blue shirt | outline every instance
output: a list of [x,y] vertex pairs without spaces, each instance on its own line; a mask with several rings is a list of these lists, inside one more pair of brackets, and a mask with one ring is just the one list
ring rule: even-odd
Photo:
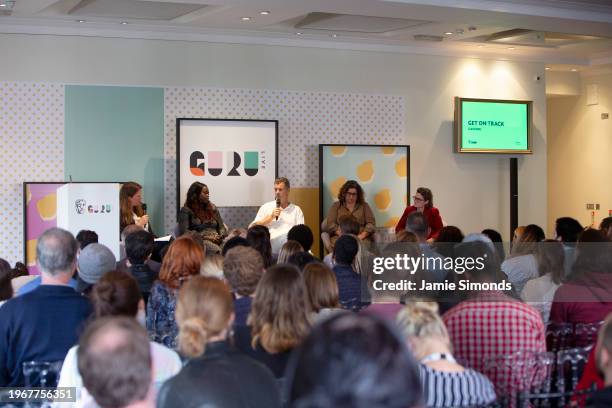
[[[42,277],[38,276],[37,277],[21,287],[18,291],[16,295],[16,296],[20,296],[32,291],[38,287],[41,283],[41,278]],[[77,283],[77,279],[71,279],[68,283],[69,286],[76,290]]]
[[27,361],[48,362],[56,362],[64,359],[69,349],[77,343],[81,331],[92,310],[89,300],[68,286],[58,285],[39,285],[36,289],[24,295],[11,299],[0,308],[0,387],[18,387],[26,385],[22,369],[22,363]]
[[353,269],[351,265],[336,264],[333,268],[333,271],[336,276],[339,292],[339,300],[341,305],[345,309],[356,311],[360,310],[363,305],[361,299],[361,277]]

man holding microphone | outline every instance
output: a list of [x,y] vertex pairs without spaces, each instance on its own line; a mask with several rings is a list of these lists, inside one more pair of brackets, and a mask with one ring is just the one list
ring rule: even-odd
[[278,254],[281,248],[286,241],[288,232],[294,225],[304,224],[304,218],[302,210],[296,205],[289,202],[290,182],[286,177],[276,178],[274,185],[275,200],[268,202],[261,206],[254,220],[249,226],[260,225],[265,226],[269,229],[273,256]]

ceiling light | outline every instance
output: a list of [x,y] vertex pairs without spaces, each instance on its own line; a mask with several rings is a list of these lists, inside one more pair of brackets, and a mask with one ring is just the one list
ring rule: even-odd
[[299,35],[303,35],[301,34],[303,33],[299,32],[294,33],[299,36]]
[[545,67],[545,70],[549,70],[552,68],[549,67]]
[[250,17],[244,16],[246,17],[241,17],[241,20],[244,21],[250,21],[251,19],[251,17]]
[[124,21],[120,22],[121,25],[125,25],[130,24],[128,22]]
[[6,4],[4,3],[0,3],[0,7],[6,7]]
[[576,68],[572,68],[571,70],[572,72],[576,72],[578,70]]
[[271,13],[268,11],[262,11],[261,10],[260,15],[268,15]]
[[84,23],[87,21],[85,20],[77,20],[78,23]]
[[506,49],[511,50],[515,50],[515,47],[509,47]]
[[478,48],[483,48],[486,46],[482,45],[478,45]]
[[333,38],[337,38],[337,34],[333,34],[331,35]]
[[448,31],[443,34],[447,35],[451,35],[454,33],[452,32]]
[[464,32],[464,30],[462,29],[457,29],[456,28],[455,33],[459,34],[463,34]]

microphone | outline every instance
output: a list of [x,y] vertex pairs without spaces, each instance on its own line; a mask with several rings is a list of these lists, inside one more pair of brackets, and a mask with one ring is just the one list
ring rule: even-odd
[[[280,208],[281,204],[281,201],[279,197],[277,195],[276,198],[276,208]],[[278,221],[278,216],[276,216],[276,221]]]
[[141,206],[142,209],[145,215],[147,214],[147,205],[146,203],[142,203]]
[[[142,202],[141,207],[143,211],[143,215],[147,215],[147,204]],[[149,231],[149,225],[148,223],[144,225],[143,228],[145,231]]]

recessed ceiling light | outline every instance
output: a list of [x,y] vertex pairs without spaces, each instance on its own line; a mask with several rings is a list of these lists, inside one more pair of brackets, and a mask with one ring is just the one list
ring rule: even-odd
[[268,11],[262,11],[261,10],[260,15],[268,15],[271,13]]
[[303,35],[301,34],[303,33],[299,32],[294,33],[299,36],[299,35]]
[[456,28],[455,33],[459,34],[463,34],[464,32],[464,30],[462,29],[457,29]]
[[571,70],[572,72],[576,72],[578,70],[576,68],[572,68]]
[[509,47],[506,49],[511,50],[515,50],[515,47]]
[[443,34],[447,35],[451,35],[454,33],[452,32],[448,31]]
[[331,35],[333,38],[337,38],[337,34],[333,34]]
[[78,23],[84,23],[87,21],[85,20],[77,20]]
[[472,26],[468,27],[468,29],[469,31],[473,31],[477,30],[477,27],[473,26]]
[[549,70],[552,68],[549,67],[545,67],[545,70]]
[[251,17],[250,17],[244,16],[246,17],[241,17],[241,20],[244,21],[250,21],[251,19]]
[[0,7],[6,7],[6,4],[4,3],[0,3]]
[[130,24],[128,22],[124,21],[120,22],[121,25],[125,25]]
[[478,45],[478,48],[483,48],[486,46],[482,45]]

